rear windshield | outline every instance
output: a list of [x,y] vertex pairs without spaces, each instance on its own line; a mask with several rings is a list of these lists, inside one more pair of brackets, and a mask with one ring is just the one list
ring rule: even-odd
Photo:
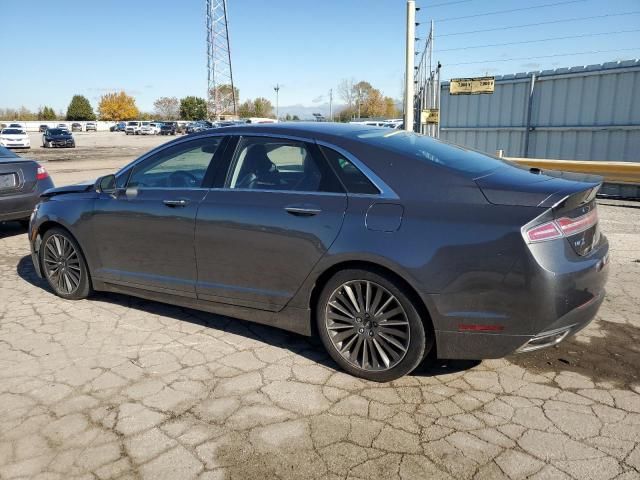
[[6,148],[2,146],[0,146],[0,158],[17,158],[18,156],[14,153]]
[[1,133],[3,134],[12,135],[20,134],[24,134],[24,131],[19,129],[15,129],[7,128],[8,129],[3,129]]
[[366,141],[367,143],[415,157],[425,162],[439,164],[457,170],[474,174],[491,171],[503,166],[508,163],[500,159],[478,152],[438,141],[428,136],[400,130],[376,129],[358,133],[356,137]]

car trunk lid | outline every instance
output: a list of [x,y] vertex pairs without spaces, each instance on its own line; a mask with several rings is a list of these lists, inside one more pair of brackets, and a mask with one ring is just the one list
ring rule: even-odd
[[[547,208],[547,215],[542,215],[540,225],[535,225],[528,229],[529,241],[541,241],[554,238],[554,234],[560,237],[565,237],[575,252],[580,255],[586,255],[598,244],[600,237],[595,197],[602,184],[602,177],[591,175],[557,171],[542,171],[536,168],[523,168],[518,166],[506,165],[487,174],[474,179],[488,201],[493,204]],[[531,237],[534,231],[550,237]]]
[[12,194],[32,191],[35,187],[38,178],[36,178],[38,165],[37,162],[20,160],[18,161],[4,161],[0,162],[0,195],[8,195]]

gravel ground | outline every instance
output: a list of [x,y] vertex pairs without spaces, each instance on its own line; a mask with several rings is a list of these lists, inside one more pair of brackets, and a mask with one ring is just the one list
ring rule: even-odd
[[[640,204],[601,201],[601,224],[612,245],[612,261],[608,295],[595,321],[575,337],[554,348],[531,354],[481,362],[440,362],[423,365],[411,375],[388,384],[368,383],[340,372],[316,340],[229,318],[113,294],[97,294],[88,300],[69,302],[56,297],[33,272],[25,231],[16,224],[0,224],[0,479],[19,478],[70,479],[74,478],[225,479],[305,478],[458,479],[640,479]],[[78,137],[78,149],[60,156],[74,155],[71,161],[54,161],[55,154],[34,147],[28,157],[44,159],[58,184],[97,176],[106,168],[114,170],[164,139],[86,134]],[[98,144],[99,137],[118,144],[115,151]]]

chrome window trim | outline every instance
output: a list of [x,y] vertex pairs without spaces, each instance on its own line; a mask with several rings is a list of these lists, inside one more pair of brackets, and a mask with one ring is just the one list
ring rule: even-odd
[[[132,169],[138,164],[153,155],[163,150],[185,142],[202,138],[223,137],[264,137],[312,143],[332,149],[339,153],[355,165],[380,192],[379,194],[361,194],[346,192],[347,196],[367,198],[378,198],[394,200],[398,200],[399,197],[393,189],[389,186],[365,164],[352,154],[344,149],[332,143],[307,137],[301,136],[260,132],[243,133],[237,131],[219,132],[214,132],[194,137],[179,139],[169,143],[161,145],[140,157],[128,165],[116,172],[116,176],[123,174]],[[288,190],[233,189],[226,187],[210,188],[214,191],[254,191],[286,193],[303,193],[317,195],[345,195],[344,193],[330,192],[307,192]],[[230,163],[229,170],[233,167]],[[233,157],[237,153],[234,150]],[[225,127],[230,129],[233,127]]]
[[353,196],[372,197],[398,200],[399,196],[379,177],[366,165],[351,153],[333,144],[323,141],[316,140],[316,144],[332,149],[339,153],[356,166],[380,192],[380,194],[362,194],[348,193],[348,195]]
[[293,194],[299,194],[321,196],[335,196],[344,197],[348,194],[344,192],[316,192],[312,191],[290,190],[261,189],[232,188],[220,187],[215,188],[211,188],[208,190],[215,192],[243,192],[247,193],[249,192],[270,193]]

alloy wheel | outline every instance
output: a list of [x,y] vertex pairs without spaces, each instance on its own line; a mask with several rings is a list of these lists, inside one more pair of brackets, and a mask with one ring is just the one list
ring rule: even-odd
[[325,325],[332,344],[344,359],[357,368],[369,371],[382,371],[394,368],[405,356],[410,344],[410,327],[408,318],[404,308],[396,296],[377,283],[366,280],[354,280],[343,283],[330,296],[325,309]]
[[78,253],[70,241],[65,236],[58,234],[54,234],[49,237],[44,246],[44,251],[43,260],[45,272],[52,286],[57,289],[60,293],[68,295],[75,292],[80,284],[82,272]]

